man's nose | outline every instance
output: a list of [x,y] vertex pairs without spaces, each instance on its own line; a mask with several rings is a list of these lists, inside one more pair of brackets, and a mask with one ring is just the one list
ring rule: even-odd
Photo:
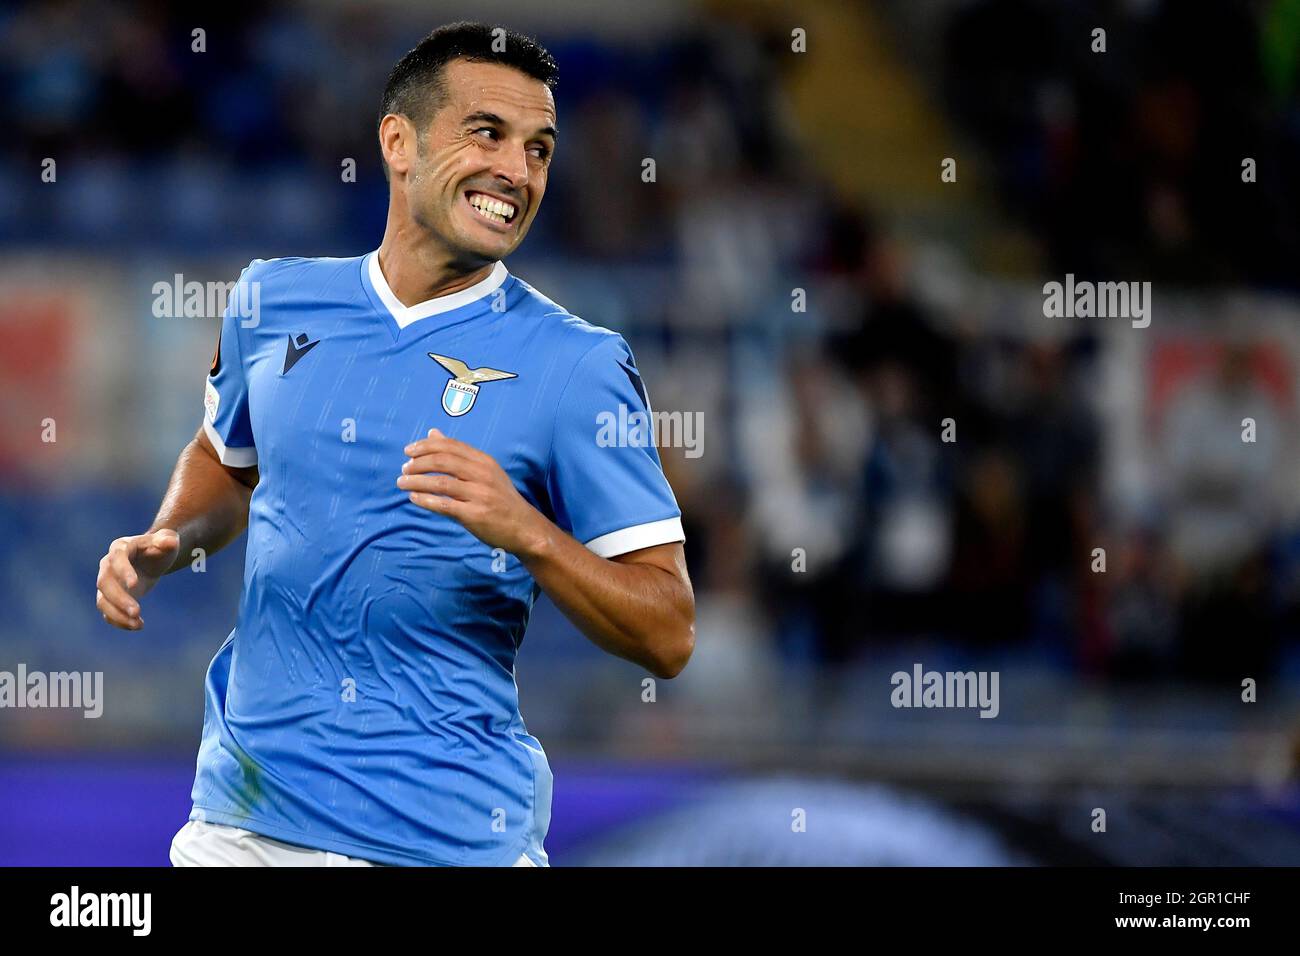
[[503,148],[497,152],[497,162],[492,173],[498,178],[515,189],[521,189],[527,185],[529,176],[527,157],[524,147],[520,144],[516,147]]

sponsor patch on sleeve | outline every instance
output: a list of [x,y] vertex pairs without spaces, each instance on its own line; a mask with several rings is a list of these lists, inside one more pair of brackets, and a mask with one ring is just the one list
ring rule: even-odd
[[219,408],[220,400],[220,395],[213,383],[209,380],[206,384],[204,403],[207,417],[209,422],[215,424],[216,416]]

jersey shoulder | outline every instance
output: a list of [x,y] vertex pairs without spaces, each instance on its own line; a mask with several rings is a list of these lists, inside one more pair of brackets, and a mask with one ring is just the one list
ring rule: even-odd
[[630,350],[620,334],[574,314],[516,276],[515,280],[522,293],[520,300],[512,309],[523,313],[547,339],[550,348],[559,352],[575,365],[590,353],[599,348],[610,352],[630,354]]
[[257,320],[253,327],[262,334],[272,331],[281,331],[283,323],[300,320],[305,307],[317,313],[333,308],[347,308],[365,295],[360,276],[362,257],[338,258],[316,257],[282,257],[267,259],[253,259],[241,273],[232,296],[242,309],[257,309]]
[[265,284],[273,291],[285,292],[288,287],[303,284],[307,291],[317,291],[322,285],[351,280],[355,283],[364,256],[342,258],[336,257],[281,257],[266,259],[254,258],[242,272],[240,282],[256,282]]

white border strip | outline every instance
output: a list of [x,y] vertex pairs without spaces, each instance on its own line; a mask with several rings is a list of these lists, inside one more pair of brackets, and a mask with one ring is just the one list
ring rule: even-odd
[[661,544],[684,541],[684,534],[680,517],[674,517],[629,527],[605,534],[587,542],[586,547],[602,558],[611,558],[633,551]]
[[418,320],[466,306],[490,294],[502,285],[508,276],[508,272],[503,262],[498,261],[485,279],[463,290],[450,294],[433,298],[409,307],[402,304],[391,290],[381,270],[377,250],[371,253],[368,267],[370,282],[400,328],[404,328]]
[[204,431],[216,451],[222,464],[231,467],[250,467],[256,465],[258,460],[256,447],[236,448],[227,448],[225,444],[213,426],[205,417],[203,421]]

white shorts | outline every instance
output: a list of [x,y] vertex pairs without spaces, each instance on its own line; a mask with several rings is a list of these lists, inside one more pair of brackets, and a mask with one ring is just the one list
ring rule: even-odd
[[[192,820],[186,823],[174,837],[170,849],[170,861],[174,867],[373,867],[381,864],[336,853],[288,844],[241,828]],[[524,854],[512,865],[518,867],[533,867],[537,865]]]

